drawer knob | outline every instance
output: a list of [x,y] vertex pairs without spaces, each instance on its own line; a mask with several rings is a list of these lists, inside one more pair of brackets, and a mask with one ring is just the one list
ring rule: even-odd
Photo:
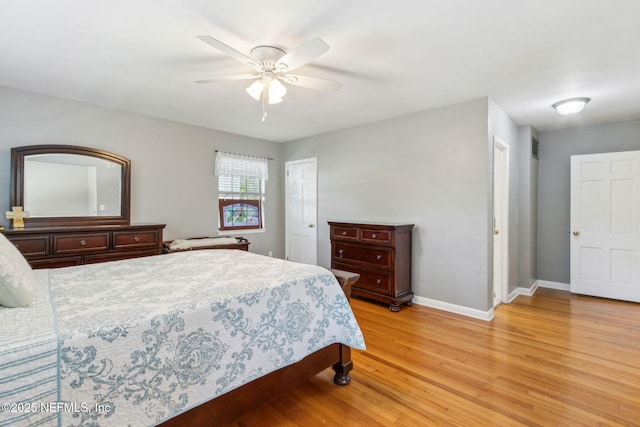
[[377,284],[381,284],[381,279],[377,279],[376,283],[377,281]]
[[338,257],[343,258],[344,251],[342,250],[344,249],[340,249],[338,252]]
[[87,244],[86,240],[82,239],[84,240],[82,240],[79,242],[81,246],[85,246]]
[[343,236],[347,235],[347,233],[348,232],[344,231],[342,233]]
[[379,260],[383,259],[382,258],[382,255],[377,255],[376,259]]
[[377,238],[377,234],[374,233],[372,236],[373,239],[376,239]]
[[135,241],[133,242],[139,242],[139,240],[140,240],[138,236],[134,236],[133,240]]

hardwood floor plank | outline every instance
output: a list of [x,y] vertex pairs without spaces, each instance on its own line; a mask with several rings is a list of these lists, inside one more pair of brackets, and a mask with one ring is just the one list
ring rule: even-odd
[[420,306],[404,307],[397,313],[391,313],[386,306],[356,299],[352,300],[352,306],[363,331],[367,345],[367,351],[353,351],[354,368],[351,384],[345,387],[333,385],[333,371],[326,370],[292,392],[240,419],[233,425],[242,426],[340,425],[345,426],[423,426],[440,425],[463,426],[640,426],[640,304],[573,295],[565,291],[539,289],[532,297],[521,296],[511,303],[497,307],[494,321],[487,322]]

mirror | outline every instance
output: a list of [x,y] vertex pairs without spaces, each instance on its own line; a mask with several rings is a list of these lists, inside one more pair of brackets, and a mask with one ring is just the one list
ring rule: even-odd
[[12,173],[11,206],[23,206],[23,210],[30,213],[25,222],[25,226],[86,225],[129,224],[130,180],[130,161],[123,157],[104,151],[84,147],[64,145],[38,145],[12,148]]

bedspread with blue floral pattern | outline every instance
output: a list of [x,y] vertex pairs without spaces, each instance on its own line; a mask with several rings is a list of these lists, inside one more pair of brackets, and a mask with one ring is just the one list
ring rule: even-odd
[[343,343],[357,349],[365,349],[364,340],[349,304],[334,276],[324,268],[291,262],[235,250],[200,250],[121,261],[49,270],[49,283],[59,337],[60,399],[73,405],[60,412],[59,422],[64,426],[148,426],[156,424],[268,373],[296,362],[313,352],[333,343]]

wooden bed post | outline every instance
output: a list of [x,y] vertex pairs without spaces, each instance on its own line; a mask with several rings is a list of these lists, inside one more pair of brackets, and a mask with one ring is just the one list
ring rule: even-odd
[[333,365],[334,372],[335,370],[334,382],[338,385],[344,386],[349,384],[351,380],[349,373],[353,368],[353,363],[351,359],[351,348],[346,345],[339,345],[339,362]]
[[[333,368],[335,372],[334,381],[337,384],[342,386],[350,384],[351,379],[349,373],[353,368],[353,363],[351,359],[351,347],[344,345],[339,345],[339,362],[333,365]],[[331,269],[332,272],[341,286],[343,291],[348,299],[350,299],[352,285],[356,283],[360,278],[360,274],[337,269]]]

